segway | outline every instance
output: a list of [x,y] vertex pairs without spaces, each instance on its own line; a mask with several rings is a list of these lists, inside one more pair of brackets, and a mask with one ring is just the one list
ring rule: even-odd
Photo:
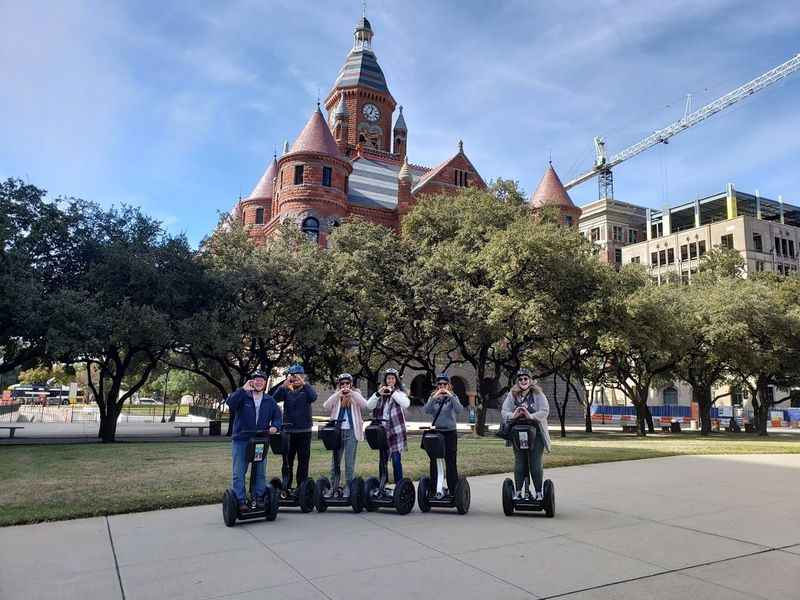
[[[335,478],[332,482],[323,476],[316,481],[314,497],[314,504],[318,512],[323,513],[330,507],[351,507],[354,513],[360,513],[363,509],[363,495],[364,482],[361,477],[354,477],[347,485],[348,496],[344,495],[345,488],[340,484],[340,480]],[[326,449],[332,452],[335,473],[340,473],[342,439],[341,420],[331,420],[325,426],[318,428],[318,439],[322,440]]]
[[[511,517],[515,511],[536,512],[544,512],[547,518],[552,518],[555,514],[555,494],[554,485],[551,480],[547,479],[543,482],[543,499],[538,501],[530,491],[529,475],[526,475],[524,486],[524,496],[520,499],[515,498],[516,491],[514,481],[507,477],[502,484],[502,501],[504,514]],[[510,434],[513,447],[518,450],[527,450],[533,445],[536,436],[541,434],[539,421],[516,421],[511,428]]]
[[282,478],[272,478],[270,483],[277,491],[279,507],[295,508],[299,507],[302,513],[308,513],[314,509],[314,499],[315,483],[313,479],[308,478],[293,488],[289,488],[289,480],[291,469],[288,462],[291,446],[291,433],[309,431],[307,430],[293,430],[289,427],[293,424],[284,422],[280,432],[270,437],[270,446],[274,454],[282,456]]
[[278,491],[271,485],[267,485],[263,499],[263,507],[259,507],[253,495],[255,480],[254,466],[258,463],[265,461],[270,437],[269,431],[249,432],[242,433],[254,434],[254,438],[249,441],[247,451],[247,459],[250,464],[250,475],[248,495],[246,500],[247,510],[239,511],[239,502],[233,489],[229,488],[224,492],[222,502],[223,518],[226,526],[231,527],[239,520],[253,520],[259,518],[264,518],[268,521],[275,521],[278,511]]
[[364,482],[363,495],[364,508],[369,512],[374,512],[381,508],[393,508],[401,515],[408,514],[413,508],[415,501],[415,492],[413,483],[409,478],[404,478],[393,487],[388,486],[388,471],[389,449],[387,435],[382,423],[387,419],[373,419],[365,429],[365,436],[370,447],[379,451],[379,478],[370,477]]
[[421,446],[426,452],[436,473],[436,480],[434,489],[430,476],[424,476],[420,479],[417,490],[417,502],[421,512],[429,512],[432,508],[456,508],[459,514],[466,514],[469,510],[471,495],[469,484],[465,476],[459,477],[454,492],[444,487],[445,479],[445,442],[444,435],[434,426],[445,403],[442,403],[430,427],[421,427],[422,433]]

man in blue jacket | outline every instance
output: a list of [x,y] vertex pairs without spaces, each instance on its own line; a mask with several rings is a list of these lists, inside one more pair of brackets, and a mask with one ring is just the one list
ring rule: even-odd
[[[258,369],[242,388],[237,389],[226,400],[234,419],[232,440],[233,476],[232,486],[239,502],[240,511],[246,509],[245,477],[248,465],[247,456],[247,448],[256,431],[268,431],[275,434],[282,424],[281,411],[273,397],[266,393],[267,375]],[[264,506],[264,496],[266,489],[266,460],[252,464],[255,476],[253,493],[257,508],[261,510]]]
[[295,455],[299,458],[296,478],[298,487],[308,476],[310,454],[312,421],[311,412],[311,405],[318,397],[313,387],[304,382],[305,371],[301,365],[295,363],[287,371],[287,379],[274,394],[275,402],[284,402],[283,409],[286,422],[291,424],[290,445],[290,452],[285,463],[288,468],[288,487],[292,488],[292,472]]

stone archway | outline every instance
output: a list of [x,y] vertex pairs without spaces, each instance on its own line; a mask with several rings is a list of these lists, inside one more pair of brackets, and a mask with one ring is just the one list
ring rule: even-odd
[[467,406],[469,403],[467,392],[467,386],[466,382],[462,377],[458,376],[453,376],[450,380],[453,390],[453,391],[460,401],[463,406]]

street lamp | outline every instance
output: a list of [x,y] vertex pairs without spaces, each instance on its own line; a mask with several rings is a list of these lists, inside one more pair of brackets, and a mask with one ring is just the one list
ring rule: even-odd
[[167,394],[168,380],[170,371],[169,367],[166,372],[164,390],[162,397],[162,418],[161,423],[166,423],[165,414],[167,398]]

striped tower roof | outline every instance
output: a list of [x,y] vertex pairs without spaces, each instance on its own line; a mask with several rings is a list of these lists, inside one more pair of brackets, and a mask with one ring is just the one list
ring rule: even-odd
[[390,93],[383,73],[371,48],[371,43],[373,32],[368,20],[364,16],[357,24],[354,34],[354,45],[338,75],[332,89],[362,86],[379,92]]

